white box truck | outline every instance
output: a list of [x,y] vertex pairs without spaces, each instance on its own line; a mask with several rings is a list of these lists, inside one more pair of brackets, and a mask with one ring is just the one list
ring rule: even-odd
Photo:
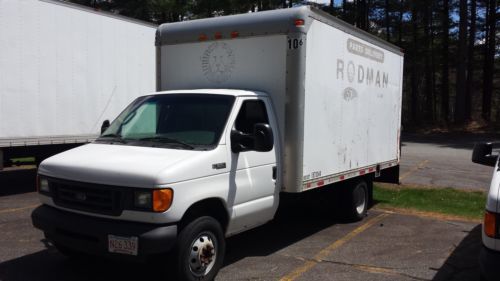
[[155,49],[153,44],[157,27],[154,25],[60,1],[20,0],[0,0],[0,170],[11,158],[35,156],[38,163],[48,156],[93,140],[99,135],[101,123],[106,119],[115,118],[128,103],[142,93],[155,91]]
[[174,259],[179,280],[211,280],[222,266],[226,237],[260,226],[274,218],[282,193],[299,193],[318,188],[329,189],[343,188],[345,211],[353,220],[363,219],[369,204],[372,182],[376,177],[396,180],[400,155],[399,139],[401,114],[403,55],[400,49],[322,12],[309,7],[287,9],[161,25],[156,36],[158,92],[140,97],[131,103],[94,142],[52,157],[41,163],[39,171],[39,189],[42,205],[32,213],[33,223],[62,251],[68,253],[88,252],[117,257],[132,256],[139,258],[161,253],[170,253]]

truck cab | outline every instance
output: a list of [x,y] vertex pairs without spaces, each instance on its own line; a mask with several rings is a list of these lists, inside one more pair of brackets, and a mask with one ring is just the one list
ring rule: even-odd
[[472,158],[472,162],[484,165],[494,167],[492,179],[487,198],[485,209],[484,221],[482,227],[482,241],[483,247],[480,254],[480,260],[481,280],[486,280],[491,281],[500,279],[500,227],[500,171],[499,154],[494,152],[494,148],[500,148],[500,143],[493,143],[479,143],[475,145]]
[[[161,92],[136,98],[103,132],[94,142],[52,157],[43,162],[39,169],[39,190],[44,204],[33,212],[33,222],[63,253],[72,249],[91,254],[128,255],[144,257],[171,250],[177,239],[187,245],[180,252],[194,276],[204,276],[217,262],[217,267],[221,265],[225,237],[265,223],[273,218],[278,206],[279,195],[277,167],[279,163],[279,138],[274,110],[267,94],[260,92],[233,90],[191,90]],[[193,223],[193,218],[196,223],[190,227],[208,226],[203,233],[195,231],[181,232]],[[195,246],[198,251],[188,251]]]

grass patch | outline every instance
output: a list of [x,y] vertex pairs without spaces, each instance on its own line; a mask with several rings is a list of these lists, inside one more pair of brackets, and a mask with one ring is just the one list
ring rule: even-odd
[[484,192],[478,191],[463,191],[450,188],[419,188],[408,186],[396,187],[388,187],[375,184],[374,189],[374,199],[376,204],[381,207],[404,208],[428,212],[432,212],[456,216],[473,219],[481,219],[483,215],[487,196]]
[[12,158],[11,161],[15,163],[16,162],[26,163],[29,162],[35,162],[35,157],[22,157],[20,158]]

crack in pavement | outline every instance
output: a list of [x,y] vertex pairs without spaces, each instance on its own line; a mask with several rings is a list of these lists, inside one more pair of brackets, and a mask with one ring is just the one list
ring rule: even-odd
[[307,258],[296,256],[291,255],[281,254],[281,256],[294,258],[298,260],[305,261],[310,261],[320,263],[328,263],[343,266],[351,267],[358,270],[370,273],[382,274],[394,276],[398,276],[405,277],[409,278],[413,280],[424,281],[431,281],[432,279],[421,278],[408,274],[396,271],[397,270],[412,269],[410,268],[405,268],[383,267],[363,264],[359,264],[351,263],[322,259]]

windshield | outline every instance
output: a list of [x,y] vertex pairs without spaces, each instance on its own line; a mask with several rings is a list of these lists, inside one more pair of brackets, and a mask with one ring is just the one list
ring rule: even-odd
[[119,144],[150,146],[166,146],[187,149],[191,149],[212,147],[217,145],[235,99],[233,96],[205,94],[168,94],[162,95],[141,97],[137,99],[122,112],[113,122],[110,126],[97,140],[98,142],[121,143]]

